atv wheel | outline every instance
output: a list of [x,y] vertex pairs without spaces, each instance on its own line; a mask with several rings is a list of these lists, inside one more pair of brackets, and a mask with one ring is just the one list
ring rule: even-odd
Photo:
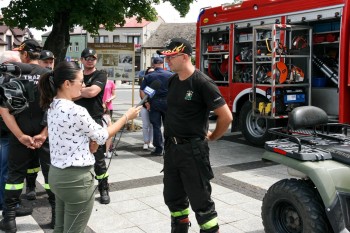
[[[267,131],[268,129],[274,127],[274,120],[270,120],[265,117],[257,115],[253,116],[252,103],[247,100],[241,108],[240,116],[241,128],[242,133],[246,140],[255,145],[259,146],[263,146],[265,142],[272,139],[272,135]],[[257,98],[257,104],[260,102],[266,102],[268,101],[261,98]]]
[[262,208],[262,216],[265,233],[328,233],[333,232],[327,219],[324,206],[316,188],[314,187],[312,183],[304,180],[292,179],[285,179],[276,183],[269,188],[263,199]]

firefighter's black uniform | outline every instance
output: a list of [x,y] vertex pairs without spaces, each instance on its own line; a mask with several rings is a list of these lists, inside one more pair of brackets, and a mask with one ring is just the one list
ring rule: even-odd
[[[50,155],[48,138],[40,148],[33,150],[28,148],[24,145],[12,134],[10,134],[9,139],[8,173],[8,178],[6,182],[4,196],[4,218],[14,220],[13,216],[15,207],[20,201],[19,197],[20,197],[24,184],[24,179],[27,174],[27,170],[31,168],[31,164],[35,164],[38,159],[40,162],[41,168],[45,181],[44,189],[46,189],[52,209],[53,216],[52,223],[54,226],[54,217],[55,197],[53,193],[51,192],[48,181],[48,174],[50,163]],[[37,85],[40,75],[50,71],[35,64],[13,63],[18,66],[23,70],[31,69],[30,74],[22,75],[21,78],[29,80],[34,83],[34,101],[29,101],[29,108],[14,116],[18,126],[25,135],[34,136],[40,134],[46,126],[43,124],[44,116],[44,111],[41,109],[39,104],[40,94],[38,90]],[[0,224],[1,227],[6,227],[5,222]],[[12,230],[15,226],[11,225]]]
[[[92,98],[82,98],[74,102],[75,103],[86,108],[92,118],[99,124],[103,127],[103,122],[102,120],[104,112],[102,100],[105,86],[107,81],[107,77],[106,74],[97,70],[92,73],[88,75],[84,75],[84,82],[87,87],[94,85],[101,87],[101,92],[96,96]],[[108,176],[104,153],[105,151],[105,146],[103,145],[98,147],[98,150],[94,154],[95,158],[95,162],[94,169],[96,174],[96,178],[99,182],[98,187],[101,197],[100,202],[103,204],[108,204],[110,201],[109,195]]]
[[211,198],[211,188],[210,181],[214,176],[210,165],[208,144],[205,138],[207,134],[209,122],[208,123],[209,112],[226,104],[217,87],[212,80],[196,69],[192,76],[181,82],[176,74],[169,81],[167,100],[168,107],[165,124],[165,140],[164,173],[164,196],[165,202],[171,212],[172,222],[172,232],[188,232],[189,202],[196,215],[197,222],[200,226],[201,232],[217,232],[218,228],[217,214],[213,200]]

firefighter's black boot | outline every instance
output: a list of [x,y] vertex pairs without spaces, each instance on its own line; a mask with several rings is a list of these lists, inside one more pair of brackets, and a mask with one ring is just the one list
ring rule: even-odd
[[51,206],[51,216],[52,218],[51,219],[50,226],[53,230],[55,226],[55,216],[56,218],[55,209],[55,196],[50,189],[46,189],[46,191],[49,197],[48,198],[49,202]]
[[17,231],[15,218],[16,216],[16,211],[14,205],[13,207],[9,207],[8,206],[4,207],[3,215],[4,217],[0,222],[0,230],[4,231],[6,233],[16,233]]
[[36,193],[35,189],[36,187],[36,183],[37,173],[29,173],[31,174],[27,174],[26,179],[26,195],[25,195],[27,200],[36,200]]
[[55,213],[55,204],[51,204],[51,214],[52,218],[51,219],[50,226],[53,230],[55,226],[55,218],[56,214]]
[[109,188],[108,179],[106,178],[101,179],[103,180],[99,180],[98,188],[100,193],[100,203],[103,204],[109,204],[110,202],[109,192]]
[[191,224],[189,220],[188,216],[182,216],[177,218],[171,217],[171,233],[188,233],[189,228]]
[[33,211],[33,208],[32,207],[28,207],[23,205],[22,204],[20,200],[19,204],[16,205],[16,210],[15,208],[16,214],[17,217],[22,216],[24,216],[31,215]]

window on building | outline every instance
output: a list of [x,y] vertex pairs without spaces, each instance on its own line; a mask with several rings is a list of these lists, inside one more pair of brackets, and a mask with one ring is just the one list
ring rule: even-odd
[[108,43],[109,41],[108,36],[98,36],[94,37],[94,43]]
[[72,52],[72,46],[69,46],[68,51],[71,52]]
[[128,44],[129,43],[140,44],[140,36],[128,36],[127,39]]
[[75,52],[79,52],[79,43],[77,42],[75,42],[75,46],[74,50]]
[[113,42],[120,42],[120,36],[118,35],[114,35],[113,38]]
[[8,50],[12,50],[12,36],[7,35],[6,38],[6,42],[7,44],[6,49]]

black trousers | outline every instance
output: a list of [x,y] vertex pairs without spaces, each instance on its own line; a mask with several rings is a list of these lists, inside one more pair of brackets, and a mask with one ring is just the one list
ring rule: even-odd
[[5,208],[12,207],[16,206],[19,202],[19,198],[21,194],[24,184],[24,179],[27,175],[27,171],[33,163],[37,163],[39,161],[41,168],[45,181],[45,188],[49,196],[49,202],[53,205],[55,200],[54,195],[50,190],[48,184],[48,175],[50,163],[50,158],[49,143],[47,139],[41,147],[41,148],[33,150],[28,148],[20,142],[11,134],[9,143],[8,166],[8,178],[6,182],[5,188],[4,195]]
[[211,190],[210,180],[213,176],[209,161],[209,148],[207,142],[202,140],[191,141],[191,143],[179,144],[175,144],[166,137],[165,144],[164,169],[164,189],[163,193],[165,202],[172,214],[181,212],[189,208],[189,202],[195,214],[197,221],[200,226],[217,217],[217,213],[215,210],[215,205],[211,197]]
[[[100,145],[97,150],[94,154],[95,158],[94,170],[96,175],[96,179],[99,180],[103,179],[108,177],[107,170],[104,153],[105,153],[105,145]],[[103,126],[102,118],[100,119],[94,119],[99,125]]]

